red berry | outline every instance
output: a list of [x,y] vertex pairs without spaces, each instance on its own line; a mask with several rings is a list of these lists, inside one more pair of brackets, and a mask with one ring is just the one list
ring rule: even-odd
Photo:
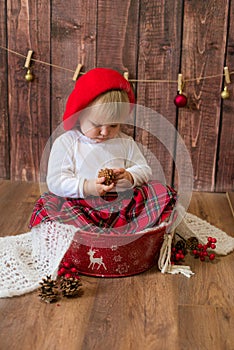
[[65,278],[69,279],[70,277],[71,279],[71,274],[70,273],[66,273],[65,276]]
[[62,276],[65,272],[65,270],[66,269],[62,268],[58,270],[58,276]]
[[209,246],[213,249],[217,248],[215,247],[217,246],[213,243]]
[[204,256],[200,256],[200,260],[203,261],[205,261],[205,257]]
[[193,253],[194,255],[198,255],[198,251],[195,249],[194,248]]
[[175,258],[177,261],[180,260],[180,254],[178,252],[175,256]]
[[215,253],[214,255],[213,253],[209,255],[209,259],[212,260],[216,259],[215,258]]
[[70,271],[73,273],[76,273],[77,271],[78,270],[74,267],[72,267]]
[[202,249],[203,247],[203,246],[200,242],[197,246],[198,249]]
[[180,255],[180,259],[182,259],[182,261],[185,257],[184,254],[181,253]]
[[75,275],[74,278],[78,280],[80,279],[80,276],[79,275]]
[[70,268],[70,263],[65,261],[63,264],[64,267],[66,268]]
[[208,242],[211,242],[212,243],[213,238],[212,237],[208,237]]
[[203,254],[203,256],[208,256],[208,252],[206,251],[204,251]]
[[60,276],[64,274],[66,270],[64,267],[61,267],[58,271],[58,275]]
[[172,252],[175,252],[176,250],[176,248],[174,246],[172,249]]
[[206,243],[203,247],[203,251],[206,251],[208,247],[208,245]]
[[212,238],[212,243],[216,243],[217,242],[216,238]]

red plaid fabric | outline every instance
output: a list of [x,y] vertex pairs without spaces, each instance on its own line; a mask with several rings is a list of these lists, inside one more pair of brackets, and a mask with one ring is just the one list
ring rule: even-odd
[[65,198],[57,196],[51,193],[44,193],[38,200],[35,205],[30,222],[30,227],[36,226],[44,221],[58,221],[62,223],[74,225],[84,231],[99,233],[135,233],[151,227],[155,226],[168,219],[176,202],[177,195],[175,190],[156,181],[150,181],[149,183],[121,193],[110,193],[103,197],[97,197],[91,196],[84,199]]

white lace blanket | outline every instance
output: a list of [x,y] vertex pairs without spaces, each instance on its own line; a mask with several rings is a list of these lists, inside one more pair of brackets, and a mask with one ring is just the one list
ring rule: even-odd
[[[56,278],[58,267],[65,253],[69,247],[77,229],[73,226],[58,223],[44,223],[35,227],[29,232],[14,236],[0,237],[0,297],[10,297],[27,293],[39,288],[39,282],[47,275],[52,275],[52,278]],[[221,255],[225,255],[231,252],[234,248],[234,238],[230,237],[224,232],[206,222],[191,214],[186,214],[176,230],[182,236],[186,238],[196,236],[201,242],[205,243],[207,237],[210,236],[217,238],[217,247],[216,252]],[[171,245],[173,234],[165,234],[164,242],[161,250],[158,264],[162,273],[182,273],[189,278],[193,273],[188,266],[171,266],[170,261]]]
[[33,228],[30,232],[14,236],[0,237],[0,297],[11,297],[15,295],[19,295],[33,291],[39,287],[39,282],[47,275],[52,275],[52,277],[56,277],[57,271],[59,264],[70,245],[73,238],[74,234],[77,229],[73,226],[56,223],[44,223]]

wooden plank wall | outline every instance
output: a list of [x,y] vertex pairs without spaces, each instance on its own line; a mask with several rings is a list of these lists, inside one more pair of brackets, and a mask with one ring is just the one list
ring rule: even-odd
[[[233,189],[234,139],[234,91],[233,84],[229,85],[230,99],[222,100],[219,95],[223,88],[223,67],[228,64],[230,72],[234,70],[234,3],[229,0],[169,0],[165,1],[147,0],[72,0],[68,2],[40,0],[36,1],[20,0],[16,2],[6,0],[0,2],[0,44],[23,55],[27,54],[28,49],[34,49],[34,58],[68,69],[62,69],[38,63],[32,65],[35,80],[31,83],[25,82],[24,57],[0,49],[0,119],[0,177],[4,179],[31,181],[38,181],[41,155],[51,133],[60,123],[67,98],[74,85],[70,70],[74,70],[79,62],[83,64],[83,71],[99,66],[111,67],[122,72],[128,70],[130,79],[153,79],[171,81],[177,80],[177,74],[181,71],[185,79],[197,78],[185,84],[185,91],[189,100],[188,108],[177,110],[173,102],[178,85],[172,82],[147,83],[143,82],[134,84],[138,103],[157,111],[177,128],[191,155],[194,171],[194,190],[205,191],[225,191]],[[147,122],[146,118],[137,116],[140,129],[135,132],[130,127],[129,132],[136,136],[137,141],[150,149],[162,166],[167,183],[176,183],[176,173],[173,159],[163,145],[143,129]],[[201,78],[210,75],[218,75],[210,80]],[[168,141],[172,145],[176,142],[173,135]]]

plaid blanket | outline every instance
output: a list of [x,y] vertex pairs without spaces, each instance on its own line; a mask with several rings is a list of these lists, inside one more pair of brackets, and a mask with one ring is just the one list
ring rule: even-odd
[[84,231],[99,233],[135,233],[154,226],[158,225],[169,218],[176,201],[177,196],[175,190],[156,181],[150,181],[149,183],[121,193],[110,193],[102,197],[91,196],[84,199],[65,198],[57,196],[49,192],[44,193],[38,200],[35,205],[30,222],[30,228],[39,224],[44,221],[56,221],[67,224],[71,224],[79,228]]

